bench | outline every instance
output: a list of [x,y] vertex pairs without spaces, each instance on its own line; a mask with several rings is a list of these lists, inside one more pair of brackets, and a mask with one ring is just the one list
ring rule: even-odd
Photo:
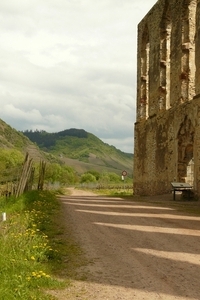
[[188,197],[190,198],[191,194],[191,189],[193,188],[189,183],[177,182],[171,182],[173,194],[173,200],[175,200],[176,191],[180,191],[188,193]]

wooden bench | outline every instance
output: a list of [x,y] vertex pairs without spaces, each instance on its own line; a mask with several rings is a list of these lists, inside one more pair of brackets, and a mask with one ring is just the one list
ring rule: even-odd
[[175,200],[176,192],[176,191],[180,191],[184,192],[182,191],[188,192],[188,196],[190,199],[191,193],[191,191],[193,187],[188,183],[178,182],[171,182],[173,194],[173,200]]

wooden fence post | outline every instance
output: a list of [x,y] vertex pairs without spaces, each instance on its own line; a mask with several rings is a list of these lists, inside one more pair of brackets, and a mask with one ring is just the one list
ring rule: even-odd
[[31,173],[32,161],[32,159],[30,159],[28,154],[27,152],[24,162],[22,172],[18,185],[16,193],[16,197],[19,197],[25,190],[25,188]]

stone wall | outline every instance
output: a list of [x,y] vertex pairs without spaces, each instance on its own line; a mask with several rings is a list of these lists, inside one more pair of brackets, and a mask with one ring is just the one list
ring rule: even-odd
[[[200,193],[200,94],[200,0],[159,0],[140,23],[138,26],[138,66],[137,89],[137,120],[135,126],[134,173],[134,190],[135,194],[153,195],[171,192],[171,181],[186,182],[192,182],[194,189],[199,196]],[[188,170],[192,171],[192,178],[189,178]]]

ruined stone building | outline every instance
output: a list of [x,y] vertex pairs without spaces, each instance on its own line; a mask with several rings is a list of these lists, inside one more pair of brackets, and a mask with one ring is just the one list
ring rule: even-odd
[[151,195],[156,194],[163,194],[171,191],[171,182],[175,181],[180,182],[187,182],[193,185],[194,190],[200,197],[200,0],[159,0],[138,25],[138,59],[137,92],[137,117],[135,125],[134,168],[134,190],[135,194]]

